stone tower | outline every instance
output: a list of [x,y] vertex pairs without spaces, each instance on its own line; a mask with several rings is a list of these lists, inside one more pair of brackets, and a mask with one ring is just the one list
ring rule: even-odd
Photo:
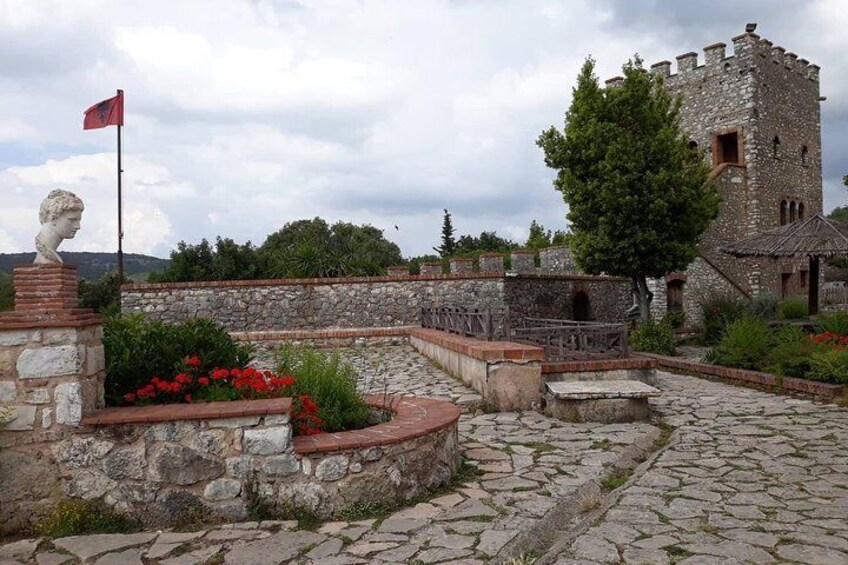
[[[736,259],[718,250],[722,245],[822,211],[822,186],[819,67],[751,32],[733,38],[732,52],[728,55],[726,43],[718,43],[704,48],[704,63],[699,65],[697,53],[692,52],[677,56],[677,73],[671,75],[671,62],[665,61],[651,65],[651,70],[662,75],[669,90],[682,96],[681,121],[692,146],[699,149],[712,166],[711,176],[723,197],[720,214],[702,238],[700,256],[685,273],[672,273],[663,281],[654,281],[654,314],[661,315],[668,309],[685,309],[689,323],[699,320],[698,303],[708,295],[732,293],[749,296],[769,291],[780,296],[807,292],[809,281],[806,262]],[[621,78],[607,80],[607,85],[614,86]]]

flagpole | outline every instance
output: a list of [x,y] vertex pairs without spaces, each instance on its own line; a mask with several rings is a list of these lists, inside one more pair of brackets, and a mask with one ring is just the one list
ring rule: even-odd
[[[124,278],[124,270],[122,244],[123,233],[122,224],[122,149],[122,123],[117,124],[117,186],[118,208],[118,249],[117,253],[118,269],[118,285],[123,284]],[[117,91],[118,96],[122,95],[123,91],[119,89]],[[120,302],[120,292],[119,294],[119,304]]]

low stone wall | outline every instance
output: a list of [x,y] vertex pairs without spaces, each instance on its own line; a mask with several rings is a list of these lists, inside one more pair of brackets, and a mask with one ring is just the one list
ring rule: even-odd
[[541,362],[544,356],[544,350],[538,347],[508,342],[485,341],[451,334],[437,330],[420,328],[411,331],[409,338],[411,345],[450,374],[458,378],[481,394],[486,402],[499,411],[513,411],[528,410],[538,406],[542,391]]
[[445,305],[509,307],[516,317],[528,316],[574,318],[574,298],[581,293],[587,294],[589,319],[618,322],[630,304],[629,283],[622,279],[576,275],[553,275],[486,273],[458,273],[449,275],[434,274],[328,279],[297,279],[125,285],[122,289],[122,305],[125,311],[143,312],[154,319],[171,322],[200,317],[212,318],[234,332],[278,331],[334,328],[363,328],[419,325],[421,308],[427,305]]
[[278,399],[186,405],[150,406],[106,409],[87,416],[76,433],[41,445],[45,460],[44,473],[56,477],[50,490],[33,495],[26,490],[3,490],[3,497],[19,503],[11,508],[4,504],[4,520],[13,520],[19,529],[42,510],[64,496],[100,500],[150,525],[164,526],[210,519],[243,520],[250,515],[250,505],[260,501],[283,514],[299,508],[325,519],[351,504],[374,502],[394,503],[447,483],[459,466],[457,427],[460,410],[449,402],[418,398],[368,397],[366,402],[378,409],[394,412],[390,422],[354,431],[293,438],[290,423],[291,399]]

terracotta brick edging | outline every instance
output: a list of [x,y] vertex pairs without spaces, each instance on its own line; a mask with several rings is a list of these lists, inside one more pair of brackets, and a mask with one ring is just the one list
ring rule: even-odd
[[637,357],[629,357],[618,359],[605,359],[578,361],[558,362],[546,362],[542,364],[542,374],[559,373],[605,371],[639,369],[654,369],[658,367],[660,363],[656,359]]
[[294,437],[292,441],[295,453],[302,455],[314,453],[351,450],[370,447],[396,444],[424,436],[441,430],[455,424],[460,416],[460,409],[451,402],[425,398],[370,395],[365,397],[366,403],[375,408],[393,411],[393,417],[391,421],[359,430]]
[[272,399],[249,400],[187,404],[168,404],[144,406],[117,407],[104,409],[91,414],[82,420],[82,425],[110,425],[165,422],[185,420],[214,419],[289,413],[291,406],[291,398],[274,398]]
[[778,387],[786,390],[814,395],[827,399],[831,399],[841,395],[844,390],[844,386],[790,377],[782,377],[770,373],[713,365],[670,357],[645,353],[639,353],[639,355],[657,360],[660,368],[681,370],[731,380],[740,381],[762,386]]
[[425,328],[413,328],[409,335],[467,356],[489,362],[506,360],[515,361],[542,361],[544,357],[544,349],[534,346],[502,341],[490,341],[448,333],[440,330]]

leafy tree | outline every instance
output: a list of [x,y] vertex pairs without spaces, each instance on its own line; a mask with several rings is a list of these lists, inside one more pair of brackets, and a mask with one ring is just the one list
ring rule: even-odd
[[572,229],[571,246],[577,263],[588,273],[630,277],[639,298],[639,312],[643,321],[649,318],[650,295],[646,279],[686,268],[695,257],[698,239],[718,213],[719,195],[708,181],[709,167],[700,155],[690,149],[680,127],[680,98],[674,98],[665,90],[660,75],[646,72],[638,56],[623,67],[625,77],[621,87],[601,88],[594,73],[594,60],[587,59],[579,75],[562,132],[553,127],[542,133],[537,142],[544,152],[546,165],[558,171],[554,185],[569,206],[568,218]]
[[444,212],[442,228],[441,245],[439,247],[435,247],[434,250],[442,257],[449,257],[455,254],[457,245],[454,236],[456,230],[455,229],[452,223],[451,215],[447,209],[444,209]]
[[[839,270],[839,276],[841,280],[848,280],[848,260],[844,257],[832,257],[827,259],[826,260],[827,264]],[[848,225],[848,206],[841,206],[832,210],[827,216],[830,219]],[[848,175],[843,180],[848,187]]]
[[319,218],[288,223],[282,229],[270,235],[258,250],[260,257],[268,266],[268,275],[275,277],[320,277],[365,276],[384,274],[387,267],[402,262],[399,246],[385,239],[382,230],[368,225],[358,226],[340,221],[331,226]]
[[482,231],[478,237],[467,235],[462,235],[457,242],[456,251],[456,255],[473,255],[488,252],[498,252],[505,253],[518,247],[516,243],[508,239],[503,238],[497,235],[496,231]]
[[561,246],[567,244],[567,234],[563,231],[557,230],[552,233],[551,230],[546,230],[544,225],[539,224],[535,219],[531,221],[528,238],[524,245],[526,249],[538,250],[553,246]]
[[240,245],[228,238],[218,236],[214,248],[204,237],[198,245],[192,245],[182,241],[178,243],[177,250],[171,252],[170,263],[167,269],[160,273],[151,273],[148,280],[152,282],[212,281],[219,280],[244,280],[260,278],[264,275],[265,270],[255,248],[250,242]]
[[841,206],[833,209],[827,216],[829,219],[834,220],[838,222],[848,224],[848,206]]
[[85,279],[79,279],[78,292],[81,307],[94,309],[97,312],[103,314],[117,314],[120,310],[119,302],[120,298],[120,283],[116,272],[107,272],[95,281],[89,281]]

